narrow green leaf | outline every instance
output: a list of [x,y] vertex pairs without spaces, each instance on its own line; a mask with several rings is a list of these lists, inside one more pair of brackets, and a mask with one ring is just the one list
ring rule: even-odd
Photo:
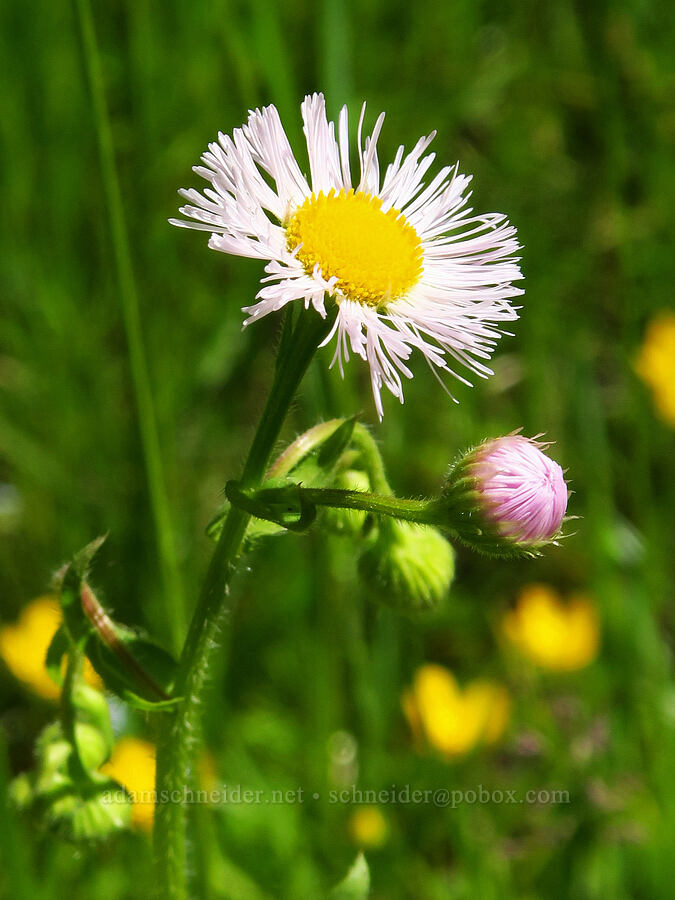
[[123,690],[120,694],[121,699],[134,708],[146,712],[164,712],[173,708],[183,699],[180,697],[174,697],[161,701],[151,701],[143,698],[131,691]]
[[162,647],[146,635],[136,633],[130,629],[115,623],[117,635],[132,656],[152,679],[165,693],[169,694],[173,688],[177,667],[175,659]]
[[370,875],[368,865],[363,853],[359,853],[354,863],[345,877],[331,892],[330,896],[331,900],[366,900],[370,892]]
[[85,649],[94,667],[110,690],[122,696],[125,691],[152,703],[163,702],[170,699],[177,665],[173,658],[161,647],[149,638],[113,621],[99,602],[87,581],[81,581],[79,587],[78,602],[70,602],[71,621],[77,620],[78,640]]
[[73,559],[72,566],[80,581],[86,578],[93,562],[94,558],[106,540],[108,534],[104,534],[94,539],[76,554]]
[[80,598],[81,587],[88,574],[92,561],[106,539],[107,535],[103,535],[92,541],[76,554],[71,563],[67,565],[63,574],[60,590],[60,601],[62,608],[64,621],[71,640],[76,644],[82,646],[91,629],[91,625],[83,610]]
[[352,416],[344,421],[320,447],[317,458],[317,462],[320,467],[324,469],[328,468],[332,469],[338,461],[343,452],[346,450],[351,440],[356,422],[356,417]]
[[85,650],[93,666],[104,682],[107,688],[136,707],[142,701],[144,708],[163,708],[172,701],[171,695],[176,669],[176,662],[164,649],[147,638],[138,635],[122,626],[113,623],[116,644],[112,647],[93,633]]
[[212,518],[207,525],[205,531],[206,536],[214,540],[218,539],[223,526],[224,521],[227,516],[230,509],[230,504],[227,502],[220,506]]

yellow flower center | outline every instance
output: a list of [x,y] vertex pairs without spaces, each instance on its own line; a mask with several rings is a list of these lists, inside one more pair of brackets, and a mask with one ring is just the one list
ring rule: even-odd
[[422,246],[419,236],[400,211],[392,208],[383,213],[381,199],[367,193],[332,189],[329,193],[312,194],[290,217],[286,224],[288,249],[292,252],[301,244],[296,256],[310,274],[317,263],[324,278],[337,277],[337,286],[347,298],[375,307],[402,296],[418,281],[422,273]]

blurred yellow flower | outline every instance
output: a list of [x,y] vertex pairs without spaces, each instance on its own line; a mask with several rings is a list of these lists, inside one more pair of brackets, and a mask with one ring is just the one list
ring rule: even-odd
[[[0,655],[13,675],[39,695],[47,699],[56,700],[60,694],[60,689],[50,677],[45,666],[47,651],[53,637],[61,622],[61,612],[57,596],[45,594],[30,603],[22,610],[17,623],[0,628]],[[89,661],[85,659],[85,677],[87,682],[98,689],[103,689],[102,683]]]
[[524,588],[519,595],[514,609],[505,614],[502,623],[503,633],[523,654],[542,667],[556,671],[571,671],[585,667],[597,656],[599,642],[599,626],[597,612],[591,601],[582,595],[573,596],[565,603],[556,591],[544,584],[533,584]]
[[38,694],[47,699],[58,699],[61,690],[50,677],[45,667],[46,654],[53,636],[62,621],[57,598],[53,596],[43,596],[33,601],[22,610],[16,625],[7,625],[0,629],[0,654],[11,673]]
[[216,791],[219,787],[218,771],[216,761],[212,753],[205,749],[196,761],[197,780],[201,789],[208,791]]
[[430,745],[447,757],[464,754],[479,744],[493,744],[502,736],[508,721],[511,703],[510,697],[505,687],[493,681],[479,680],[469,683],[464,689],[460,688],[451,672],[441,666],[429,664],[417,669],[412,688],[404,693],[402,703],[404,712],[418,741],[425,738]]
[[147,830],[152,828],[154,816],[154,800],[156,761],[156,753],[154,745],[146,741],[133,737],[123,737],[115,744],[109,761],[101,768],[101,772],[110,776],[124,786],[129,792],[133,801],[132,814],[132,821],[134,825]]
[[675,427],[675,312],[661,311],[648,325],[644,341],[635,363],[635,370],[652,391],[654,404],[658,414],[670,427]]
[[351,815],[348,825],[349,832],[353,842],[361,848],[370,849],[378,849],[386,843],[389,835],[389,828],[387,820],[379,808],[372,806],[365,806],[356,809]]

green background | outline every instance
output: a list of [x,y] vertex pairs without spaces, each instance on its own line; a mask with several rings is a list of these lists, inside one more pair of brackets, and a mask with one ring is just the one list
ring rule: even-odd
[[[243,458],[271,377],[280,319],[272,316],[242,333],[240,309],[256,294],[261,265],[207,251],[204,236],[170,228],[179,186],[200,186],[190,169],[218,130],[229,132],[257,105],[275,102],[305,171],[299,105],[304,93],[323,89],[332,116],[347,102],[353,119],[365,98],[370,125],[381,108],[388,112],[379,145],[381,163],[435,128],[437,159],[473,174],[476,209],[504,211],[519,229],[525,277],[521,319],[497,350],[494,378],[473,388],[452,384],[459,406],[443,394],[420,357],[403,407],[387,395],[384,423],[376,423],[365,364],[350,362],[345,383],[328,367],[330,350],[319,353],[286,427],[289,439],[322,417],[359,411],[374,427],[393,485],[404,496],[433,494],[456,451],[490,434],[545,432],[571,480],[575,535],[539,562],[491,563],[459,550],[456,582],[445,611],[415,625],[373,605],[356,583],[353,544],[316,533],[273,539],[247,561],[252,570],[236,580],[236,603],[204,723],[220,781],[264,790],[302,788],[327,796],[342,731],[355,742],[359,787],[567,789],[572,801],[564,805],[386,806],[390,841],[369,855],[375,898],[663,898],[675,880],[674,689],[672,678],[673,433],[654,417],[649,396],[631,367],[651,314],[672,303],[675,109],[672,12],[653,2],[416,2],[191,1],[92,3],[100,52],[183,593],[191,608],[210,549],[203,530]],[[51,572],[94,536],[111,532],[94,580],[117,617],[170,643],[172,632],[160,571],[92,105],[75,6],[60,2],[10,3],[0,9],[1,206],[0,365],[0,613],[6,622],[47,586]],[[199,813],[200,838],[194,861],[204,898],[322,898],[357,852],[346,829],[352,807],[323,800],[299,804],[226,806]],[[134,833],[99,846],[74,848],[3,816],[0,855],[13,854],[14,885],[4,858],[0,878],[6,897],[146,898],[152,882],[149,841]],[[441,662],[464,679],[490,676],[506,682],[515,698],[512,722],[501,747],[449,764],[414,753],[399,695],[423,661]],[[600,608],[603,647],[597,663],[573,676],[542,675],[503,659],[494,625],[521,586],[535,580],[591,594]],[[0,722],[14,773],[30,767],[33,740],[54,709],[27,695],[4,669],[0,673]],[[154,723],[116,711],[125,729],[152,739]]]

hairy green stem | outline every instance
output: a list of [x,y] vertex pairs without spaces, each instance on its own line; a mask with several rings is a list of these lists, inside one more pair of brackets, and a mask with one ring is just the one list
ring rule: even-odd
[[300,492],[309,504],[321,506],[359,510],[371,513],[422,524],[430,524],[434,522],[433,507],[428,500],[402,499],[391,496],[382,496],[378,494],[353,490],[300,488]]
[[67,655],[67,665],[61,695],[61,722],[65,736],[75,749],[71,763],[79,777],[89,780],[90,776],[81,761],[77,742],[76,729],[76,715],[72,700],[75,686],[82,678],[84,659],[84,654],[81,648],[71,645]]
[[174,648],[178,650],[184,637],[185,606],[161,456],[155,410],[142,334],[138,299],[115,159],[113,139],[105,97],[103,75],[89,0],[75,0],[82,39],[84,60],[90,87],[99,151],[102,180],[111,233],[113,257],[116,268],[123,319],[128,348],[131,376],[159,558],[164,596],[167,604]]
[[366,427],[357,421],[354,428],[352,443],[360,452],[364,466],[370,480],[373,491],[379,494],[388,495],[392,493],[391,488],[387,479],[382,458],[374,438]]
[[4,728],[0,728],[0,859],[3,875],[3,884],[7,892],[6,896],[10,896],[15,900],[33,900],[42,896],[41,889],[38,885],[37,867],[31,858],[24,823],[19,821],[10,795],[11,775]]
[[[191,781],[195,747],[199,736],[203,701],[210,664],[217,647],[218,635],[229,609],[227,590],[250,517],[249,513],[232,506],[227,516],[211,560],[181,658],[175,693],[182,698],[174,711],[165,714],[157,755],[157,797],[155,831],[157,894],[163,900],[184,900],[188,897],[186,816],[183,800],[184,789]],[[272,387],[244,467],[241,484],[252,489],[261,483],[285,417],[297,388],[320,342],[330,327],[330,322],[309,311],[301,314],[292,336],[279,357]]]
[[[331,488],[306,488],[299,484],[279,487],[262,487],[256,491],[244,492],[237,482],[229,482],[226,488],[227,495],[231,502],[251,515],[274,522],[292,530],[302,530],[300,522],[306,527],[313,522],[312,507],[320,506],[363,511],[377,515],[422,524],[437,524],[439,503],[435,500],[400,499],[392,495],[386,496],[365,491]],[[289,517],[300,512],[300,519],[292,522]]]

